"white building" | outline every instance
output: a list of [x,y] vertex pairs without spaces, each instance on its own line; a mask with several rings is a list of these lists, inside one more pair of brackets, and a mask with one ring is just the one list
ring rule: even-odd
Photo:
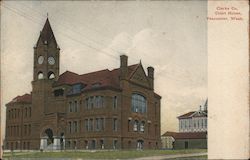
[[189,112],[178,117],[179,121],[179,132],[206,132],[207,130],[207,111],[208,101],[207,99],[205,103],[202,108],[202,106],[199,107],[201,108],[197,111],[195,111]]

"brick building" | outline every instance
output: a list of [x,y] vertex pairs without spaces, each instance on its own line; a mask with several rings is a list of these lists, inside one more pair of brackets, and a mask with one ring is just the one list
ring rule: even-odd
[[18,96],[6,105],[6,127],[5,148],[8,149],[96,149],[136,149],[134,148],[155,149],[160,148],[160,104],[161,97],[154,92],[154,71],[153,67],[148,67],[146,75],[141,63],[128,66],[128,58],[125,54],[120,56],[120,67],[111,71],[107,69],[80,75],[69,71],[59,74],[60,65],[59,64],[60,51],[48,19],[47,19],[34,48],[34,62],[32,86],[32,93]]

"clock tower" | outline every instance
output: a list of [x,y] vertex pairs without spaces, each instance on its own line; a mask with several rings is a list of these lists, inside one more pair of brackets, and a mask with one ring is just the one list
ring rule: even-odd
[[49,21],[48,17],[43,28],[41,32],[35,47],[34,48],[34,68],[33,79],[34,81],[45,80],[57,80],[59,76],[59,55],[60,49],[58,46],[55,38]]
[[53,96],[53,91],[52,86],[54,82],[58,80],[59,76],[59,59],[60,49],[58,46],[54,35],[49,21],[47,17],[44,27],[41,32],[37,42],[34,48],[34,65],[33,70],[32,93],[32,100],[33,108],[32,112],[37,112],[32,115],[37,115],[33,118],[38,120],[42,118],[44,114],[52,113],[53,111],[51,100]]

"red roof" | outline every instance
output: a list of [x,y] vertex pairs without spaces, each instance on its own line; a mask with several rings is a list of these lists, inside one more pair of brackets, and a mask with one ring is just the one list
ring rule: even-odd
[[179,118],[190,118],[192,115],[193,113],[194,115],[195,111],[190,111],[192,112],[189,112],[178,117]]
[[195,117],[207,117],[207,113],[203,111],[191,111],[193,112],[189,112],[178,117],[180,119],[190,118]]
[[8,104],[19,103],[31,103],[32,99],[32,98],[31,94],[23,94],[25,95],[14,97],[16,98],[12,99],[13,100],[8,103]]
[[207,132],[170,132],[168,131],[161,136],[170,136],[174,138],[175,139],[206,139],[207,137]]
[[[69,71],[67,71],[60,75],[58,81],[56,82],[55,83],[56,86],[65,84],[72,85],[74,84],[81,83],[85,85],[84,90],[91,89],[93,84],[97,84],[98,82],[99,86],[97,87],[111,87],[119,89],[120,88],[119,83],[119,81],[120,69],[118,68],[111,71],[107,69],[89,73],[80,75]],[[140,64],[136,64],[134,65],[128,66],[128,76],[132,75],[139,65]]]

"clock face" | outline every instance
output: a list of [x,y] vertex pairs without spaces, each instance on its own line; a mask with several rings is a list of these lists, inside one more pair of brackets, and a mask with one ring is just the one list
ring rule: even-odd
[[53,57],[49,57],[48,59],[48,63],[51,65],[55,64],[55,59]]
[[43,56],[39,56],[38,59],[38,64],[42,64],[44,60],[44,57]]

